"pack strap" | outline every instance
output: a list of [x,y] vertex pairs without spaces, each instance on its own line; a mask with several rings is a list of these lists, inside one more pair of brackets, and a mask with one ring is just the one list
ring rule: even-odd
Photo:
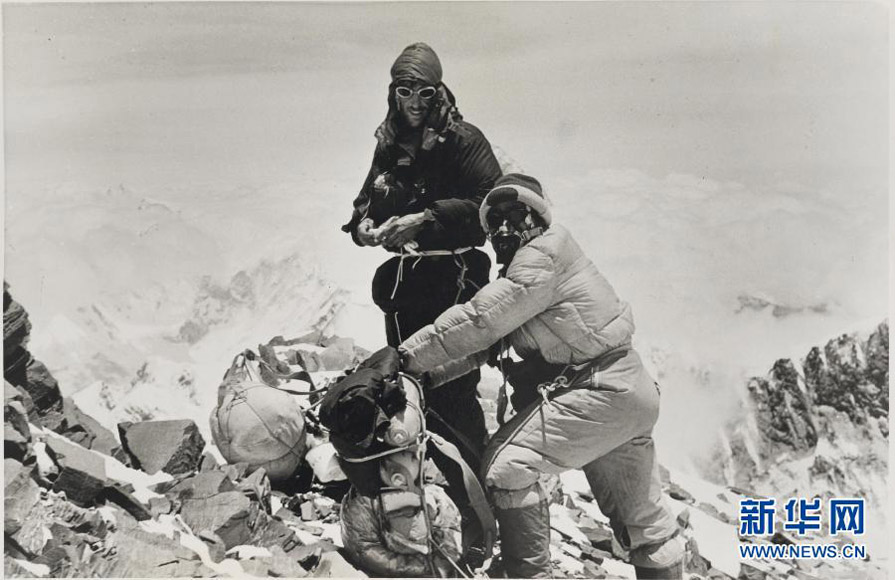
[[485,542],[484,555],[486,561],[491,558],[497,529],[495,519],[487,501],[485,493],[475,473],[463,459],[457,447],[436,433],[429,433],[430,439],[438,451],[445,457],[451,460],[461,468],[464,486],[472,508],[482,527]]

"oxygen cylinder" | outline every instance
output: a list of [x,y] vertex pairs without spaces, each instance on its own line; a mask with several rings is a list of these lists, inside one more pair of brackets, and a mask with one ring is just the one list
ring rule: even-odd
[[382,481],[386,486],[398,488],[411,489],[418,487],[418,482],[420,470],[420,462],[415,448],[402,451],[386,456],[380,462],[380,477]]
[[406,386],[405,391],[407,403],[404,409],[393,416],[390,420],[390,424],[383,436],[383,440],[391,446],[398,447],[408,445],[419,435],[422,429],[422,418],[420,414],[421,403],[420,396],[416,383],[406,379]]

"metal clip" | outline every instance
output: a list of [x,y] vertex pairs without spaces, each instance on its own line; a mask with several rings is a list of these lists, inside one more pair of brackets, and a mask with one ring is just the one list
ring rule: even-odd
[[565,388],[568,384],[568,379],[564,376],[560,375],[551,383],[546,382],[538,385],[537,389],[546,405],[554,409],[554,406],[549,399],[549,395],[559,388]]

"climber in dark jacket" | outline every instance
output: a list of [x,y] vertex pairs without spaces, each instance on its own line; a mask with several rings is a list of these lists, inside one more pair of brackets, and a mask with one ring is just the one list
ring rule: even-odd
[[[489,279],[490,259],[476,247],[484,245],[485,236],[478,219],[479,204],[502,172],[490,145],[479,129],[462,119],[452,93],[442,82],[442,67],[436,53],[426,44],[419,43],[406,47],[391,68],[387,116],[376,132],[377,143],[371,169],[355,201],[351,220],[341,228],[360,246],[378,246],[397,254],[379,267],[372,283],[373,300],[384,312],[388,345],[397,346],[452,305],[468,301]],[[428,396],[429,428],[456,442],[475,469],[487,435],[482,411],[475,392],[480,376],[477,371]]]

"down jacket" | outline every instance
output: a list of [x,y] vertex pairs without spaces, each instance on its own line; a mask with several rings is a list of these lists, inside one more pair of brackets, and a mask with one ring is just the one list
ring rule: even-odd
[[[406,508],[386,515],[380,496],[370,497],[359,494],[353,487],[342,500],[341,515],[341,528],[343,543],[350,559],[371,575],[383,577],[431,577],[432,573],[428,563],[430,555],[440,577],[449,577],[455,575],[452,566],[439,551],[431,552],[427,542],[425,517],[419,509]],[[443,489],[435,485],[425,485],[425,492],[432,539],[455,562],[461,558],[461,518],[457,508]]]
[[411,373],[429,373],[433,383],[437,385],[469,371],[487,361],[488,347],[507,336],[506,347],[512,346],[523,359],[538,353],[550,364],[579,364],[592,360],[613,349],[630,344],[634,328],[632,313],[627,303],[620,301],[610,284],[585,255],[566,229],[557,225],[553,225],[542,234],[521,248],[510,263],[505,276],[486,285],[467,303],[451,307],[430,324],[406,340],[400,348],[405,358],[405,370]]
[[353,203],[354,209],[350,220],[342,228],[360,246],[356,227],[365,218],[371,218],[377,227],[391,217],[428,211],[428,218],[416,239],[420,250],[445,250],[484,245],[485,234],[480,225],[478,213],[481,202],[502,172],[488,140],[477,127],[460,119],[449,124],[431,150],[420,149],[412,153],[396,143],[378,146],[365,182]]

